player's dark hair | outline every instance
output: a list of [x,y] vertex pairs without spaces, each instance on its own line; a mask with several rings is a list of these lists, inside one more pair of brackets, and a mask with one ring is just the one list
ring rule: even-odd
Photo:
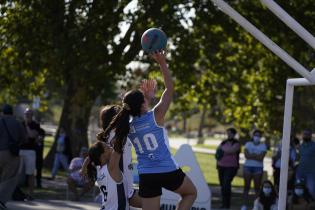
[[108,127],[110,123],[113,119],[118,113],[121,108],[119,105],[107,105],[109,106],[105,106],[100,112],[99,118],[100,120],[100,126],[102,129],[102,131],[101,132],[97,134],[97,140],[105,142],[107,142],[109,134],[109,132],[107,136],[105,133],[106,128]]
[[104,107],[103,107],[100,112],[99,118],[100,122],[100,127],[105,131],[114,117],[119,111],[121,107],[118,105],[108,105]]
[[100,159],[101,156],[104,152],[104,147],[102,142],[98,141],[96,143],[92,145],[89,149],[88,154],[90,161],[88,165],[87,166],[87,173],[88,177],[91,181],[95,181],[96,179],[97,174],[96,167],[97,166],[101,164]]
[[[144,102],[144,96],[142,92],[138,90],[131,90],[124,95],[123,101],[123,105],[119,112],[118,113],[111,122],[109,126],[106,128],[105,132],[105,136],[109,135],[111,130],[116,129],[115,132],[115,139],[117,143],[117,145],[123,145],[125,142],[130,129],[129,121],[129,117],[131,116],[135,117],[136,116],[141,116],[141,109],[142,105]],[[118,148],[114,148],[116,152],[121,152]]]

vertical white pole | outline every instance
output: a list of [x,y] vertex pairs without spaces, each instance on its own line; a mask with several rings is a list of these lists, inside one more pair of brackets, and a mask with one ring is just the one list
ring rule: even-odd
[[306,42],[314,49],[315,49],[315,39],[313,35],[311,34],[302,26],[294,19],[273,0],[259,0],[264,4],[280,19],[289,27],[296,33]]
[[286,89],[285,102],[284,118],[283,127],[282,147],[281,152],[281,167],[280,178],[279,197],[278,210],[282,210],[286,209],[287,189],[288,172],[289,154],[290,143],[291,127],[292,110],[293,104],[293,100],[294,86],[287,81]]

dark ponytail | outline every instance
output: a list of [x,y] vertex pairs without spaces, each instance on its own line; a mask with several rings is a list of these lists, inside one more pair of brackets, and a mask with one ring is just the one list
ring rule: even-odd
[[110,123],[116,115],[117,115],[121,108],[119,105],[110,105],[106,106],[101,109],[99,118],[100,120],[100,127],[101,127],[103,131],[105,131],[107,127],[108,127]]
[[106,128],[108,127],[113,119],[119,112],[120,109],[121,111],[121,107],[118,105],[109,105],[107,106],[106,106],[101,109],[99,117],[100,121],[100,126],[102,129],[102,131],[96,135],[96,137],[98,141],[102,141],[107,143],[108,141],[110,130],[109,133],[105,133]]
[[116,116],[108,127],[102,135],[103,137],[108,138],[108,137],[110,134],[111,130],[116,129],[115,132],[115,137],[114,150],[119,153],[123,153],[122,149],[126,141],[126,139],[130,129],[129,122],[130,111],[125,108],[123,108]]
[[128,92],[124,95],[123,101],[123,105],[121,109],[117,115],[114,118],[106,129],[103,135],[106,137],[109,136],[111,130],[116,129],[115,132],[115,138],[116,140],[114,146],[115,151],[120,152],[121,154],[123,146],[125,143],[130,129],[129,120],[130,116],[134,116],[133,117],[137,116],[141,117],[141,111],[142,105],[144,102],[144,96],[142,92],[138,90],[133,90]]
[[87,166],[87,174],[89,179],[94,182],[96,181],[97,175],[96,166],[98,166],[102,163],[100,163],[100,158],[103,153],[104,153],[104,150],[103,143],[99,141],[97,142],[91,146],[88,152],[88,154],[90,161],[88,165]]

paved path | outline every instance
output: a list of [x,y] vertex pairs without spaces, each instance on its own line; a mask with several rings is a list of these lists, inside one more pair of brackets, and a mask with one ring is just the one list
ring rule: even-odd
[[98,204],[90,202],[75,202],[64,200],[35,200],[37,201],[27,202],[10,202],[7,204],[8,210],[71,210],[97,210],[101,208]]

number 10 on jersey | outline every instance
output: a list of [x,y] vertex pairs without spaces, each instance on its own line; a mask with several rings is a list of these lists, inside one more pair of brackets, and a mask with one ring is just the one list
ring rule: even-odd
[[145,152],[144,149],[148,150],[146,151],[151,151],[151,152],[157,149],[158,147],[157,139],[156,138],[154,134],[150,133],[143,135],[144,148],[141,144],[139,138],[135,138],[133,141],[135,145],[135,147],[137,147],[139,152],[142,154]]

